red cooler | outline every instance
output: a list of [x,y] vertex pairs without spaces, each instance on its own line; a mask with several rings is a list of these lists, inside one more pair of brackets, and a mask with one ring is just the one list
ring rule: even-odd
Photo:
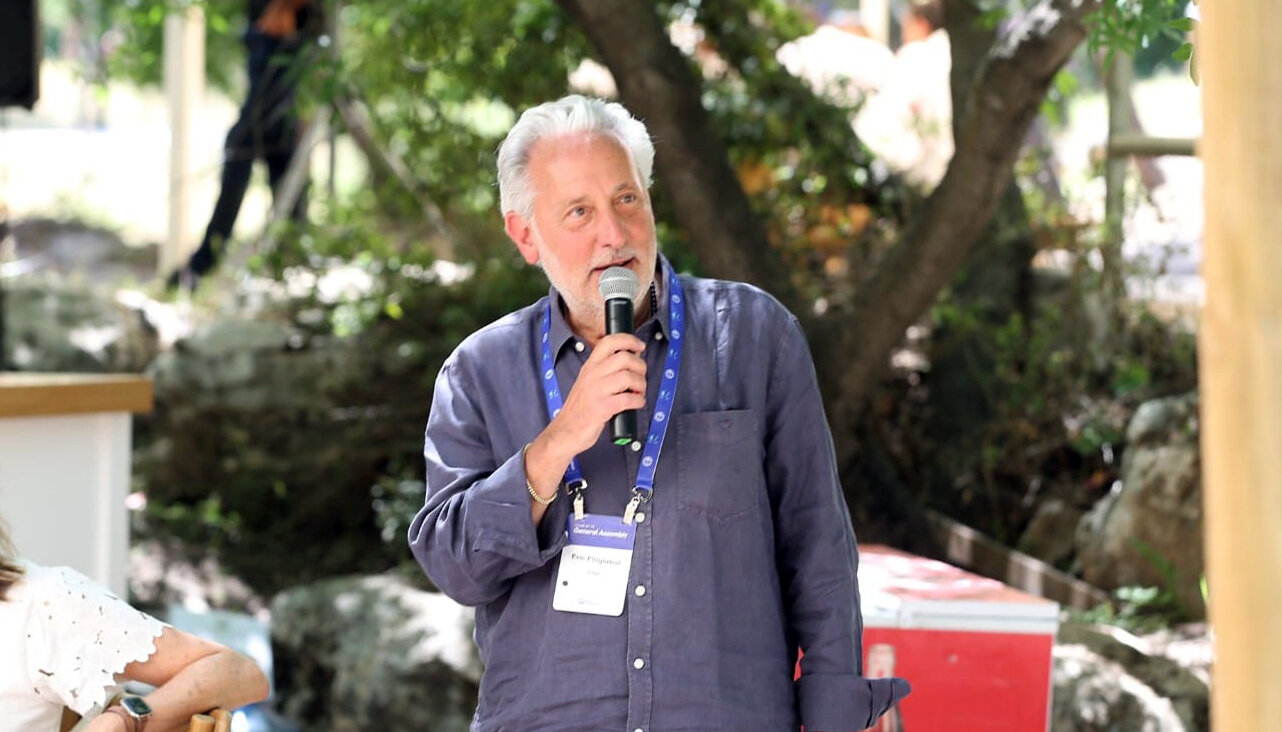
[[1058,623],[1058,605],[945,563],[911,555],[883,546],[861,545],[859,577],[864,621],[865,672],[868,677],[900,676],[909,680],[913,693],[873,728],[881,732],[1045,732],[1049,725],[1053,645]]

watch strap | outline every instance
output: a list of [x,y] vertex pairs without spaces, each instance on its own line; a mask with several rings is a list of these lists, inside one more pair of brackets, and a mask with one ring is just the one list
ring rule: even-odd
[[131,714],[121,706],[117,705],[113,705],[106,708],[102,714],[113,714],[120,717],[124,721],[127,732],[143,732],[143,721]]

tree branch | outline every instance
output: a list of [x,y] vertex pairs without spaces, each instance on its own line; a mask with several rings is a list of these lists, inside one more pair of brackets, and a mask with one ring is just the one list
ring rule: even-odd
[[849,424],[857,416],[873,384],[886,368],[887,356],[902,340],[905,330],[930,307],[938,293],[955,276],[997,208],[1025,136],[1054,77],[1086,35],[1083,19],[1099,7],[1100,0],[1046,0],[1023,15],[1004,38],[998,40],[972,84],[967,117],[958,129],[954,156],[944,177],[902,239],[885,257],[869,280],[859,287],[854,304],[839,324],[824,324],[836,347],[824,350],[828,373],[842,373],[828,413],[834,426]]

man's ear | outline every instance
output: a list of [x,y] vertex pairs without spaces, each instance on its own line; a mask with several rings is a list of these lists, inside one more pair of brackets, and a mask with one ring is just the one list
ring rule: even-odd
[[539,255],[535,240],[535,236],[532,224],[519,214],[511,211],[505,214],[504,220],[506,233],[516,246],[524,259],[528,264],[535,265],[539,263]]

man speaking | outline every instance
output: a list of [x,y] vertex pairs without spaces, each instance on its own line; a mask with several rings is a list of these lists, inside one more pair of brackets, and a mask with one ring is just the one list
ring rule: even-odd
[[[428,576],[445,594],[476,609],[476,641],[485,667],[472,730],[665,732],[683,730],[844,732],[865,729],[909,691],[903,679],[863,679],[856,545],[807,344],[795,318],[768,294],[745,284],[678,276],[658,252],[649,189],[654,153],[646,128],[620,105],[572,95],[525,111],[498,150],[498,177],[506,231],[526,261],[543,269],[552,285],[548,296],[472,334],[447,360],[438,378],[425,438],[427,501],[408,529],[411,549]],[[607,308],[617,321],[620,297],[632,306],[632,328],[607,327]],[[635,412],[633,435],[615,416]]]

